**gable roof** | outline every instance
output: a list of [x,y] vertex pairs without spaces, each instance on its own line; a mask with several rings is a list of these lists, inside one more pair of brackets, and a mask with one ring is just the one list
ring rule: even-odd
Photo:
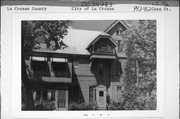
[[126,23],[128,23],[127,21],[129,20],[74,20],[72,26],[74,29],[89,30],[95,31],[99,31],[106,32],[108,28],[115,26],[116,24],[120,22],[121,24],[127,28],[129,28],[129,26],[127,25],[130,25]]
[[76,47],[77,53],[77,54],[90,55],[90,54],[86,48],[87,48],[90,43],[100,35],[104,34],[105,35],[109,35],[104,33],[103,33],[100,31],[94,31],[84,30],[72,29],[68,29],[68,35],[65,36],[63,40],[63,41],[67,46]]
[[114,45],[117,46],[116,42],[112,39],[110,35],[106,33],[108,30],[112,28],[118,24],[119,22],[126,25],[125,27],[128,27],[123,21],[116,20],[105,30],[106,32],[100,31],[83,30],[71,28],[68,29],[68,33],[62,40],[68,47],[61,50],[57,50],[55,51],[51,50],[43,49],[34,50],[34,51],[48,53],[58,53],[65,54],[82,55],[90,55],[89,51],[87,50],[88,46],[92,43],[95,43],[99,38],[100,37],[105,37],[109,38]]
[[102,31],[102,32],[112,24],[115,20],[73,20],[72,27],[75,29],[87,30],[96,31]]
[[123,25],[127,30],[129,27],[123,20],[115,20],[111,25],[104,30],[105,33],[107,33],[114,27],[119,23]]
[[65,48],[60,50],[54,50],[56,51],[49,49],[45,49],[43,48],[37,49],[32,50],[36,52],[53,53],[70,54],[85,55],[90,55],[90,54],[87,49],[86,49],[89,44],[101,34],[105,34],[100,31],[96,31],[82,30],[69,28],[68,30],[68,34],[64,36],[64,38],[62,40],[68,47]]
[[91,42],[92,42],[99,36],[109,36],[109,35],[100,31],[96,31],[82,30],[69,28],[68,31],[68,33],[62,40],[68,47],[61,50],[57,50],[55,51],[47,49],[40,49],[34,50],[32,51],[41,52],[54,53],[69,54],[90,55],[89,50],[88,52],[87,48]]

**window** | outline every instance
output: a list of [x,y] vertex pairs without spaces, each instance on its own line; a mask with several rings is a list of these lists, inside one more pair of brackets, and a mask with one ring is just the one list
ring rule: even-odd
[[45,61],[31,61],[31,65],[34,72],[34,75],[37,76],[49,76],[50,75],[48,63]]
[[52,62],[52,66],[54,71],[57,72],[65,72],[66,70],[66,63],[58,62]]
[[33,100],[35,101],[39,101],[41,97],[42,98],[44,99],[42,100],[53,101],[55,100],[55,90],[49,89],[43,89],[43,91],[40,89],[33,89]]
[[104,52],[108,52],[108,46],[104,44],[103,44],[99,46],[99,51]]
[[34,71],[45,71],[47,67],[47,62],[43,61],[32,61],[32,67]]
[[89,102],[94,102],[96,99],[96,88],[94,86],[90,86],[89,89]]
[[124,29],[120,28],[116,31],[116,35],[122,35],[120,34],[124,31],[122,30]]
[[55,77],[69,77],[70,76],[70,72],[68,66],[69,65],[65,62],[52,62],[52,66],[54,73]]
[[112,53],[113,52],[113,48],[110,46],[106,44],[102,43],[98,46],[97,52],[106,53]]
[[100,97],[104,96],[104,91],[99,91],[99,96],[102,96]]
[[47,93],[47,100],[50,101],[54,101],[55,99],[55,90],[49,90],[48,88]]
[[89,88],[89,102],[93,102],[93,90],[94,90],[92,86],[90,87]]
[[33,89],[33,99],[34,101],[39,100],[40,100],[40,90],[36,89]]
[[103,76],[104,74],[104,67],[102,63],[100,63],[99,66],[99,72],[98,72],[100,76]]

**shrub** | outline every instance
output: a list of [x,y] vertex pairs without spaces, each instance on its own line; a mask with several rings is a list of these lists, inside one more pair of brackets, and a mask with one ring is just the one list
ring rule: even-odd
[[78,104],[78,103],[73,102],[69,104],[69,110],[97,110],[98,108],[97,104],[95,103],[82,103]]
[[108,105],[108,110],[122,110],[123,108],[123,107],[122,103],[118,102],[112,101],[113,102]]
[[139,96],[133,100],[126,100],[128,101],[124,102],[123,109],[128,110],[155,110],[156,108],[156,98],[149,97],[143,96]]
[[56,109],[55,106],[54,102],[42,101],[41,104],[38,100],[38,102],[35,102],[35,105],[33,110],[55,110]]
[[156,110],[157,106],[157,100],[152,98],[150,100],[146,101],[146,109],[149,110]]
[[69,110],[79,110],[79,104],[77,103],[73,102],[69,104]]

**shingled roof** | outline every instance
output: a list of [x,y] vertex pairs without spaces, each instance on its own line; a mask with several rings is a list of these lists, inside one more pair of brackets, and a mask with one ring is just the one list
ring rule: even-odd
[[83,30],[73,29],[69,29],[68,31],[68,35],[66,35],[63,40],[63,41],[67,46],[76,47],[77,51],[77,54],[80,54],[89,55],[89,53],[86,48],[87,48],[90,43],[96,38],[100,35],[105,36],[109,36],[109,35],[100,31],[95,31]]
[[[71,28],[68,29],[68,34],[61,40],[69,47],[67,47],[63,49],[54,51],[52,50],[47,49],[43,49],[33,50],[37,52],[52,53],[69,54],[80,55],[90,55],[89,50],[88,52],[87,48],[89,45],[90,44],[96,39],[100,36],[103,37],[111,37],[110,35],[106,33],[103,31],[86,30],[77,29]],[[124,52],[123,54],[121,53],[117,53],[117,56],[120,57],[125,57],[125,56]],[[109,28],[114,26],[114,24],[118,23],[116,20],[114,23],[113,21],[113,25],[112,23],[108,28],[109,30]],[[111,38],[110,39],[114,41],[114,40],[115,39]],[[123,21],[118,21],[121,22]],[[115,43],[117,42],[112,42]]]

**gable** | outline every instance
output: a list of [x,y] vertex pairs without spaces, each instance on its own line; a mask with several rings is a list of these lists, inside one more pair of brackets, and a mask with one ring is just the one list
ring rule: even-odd
[[119,30],[120,30],[124,31],[129,28],[128,25],[123,21],[121,20],[117,20],[113,22],[104,32],[110,35],[111,36],[114,34]]
[[108,35],[100,35],[95,39],[88,45],[87,49],[92,55],[92,53],[109,54],[114,54],[114,50],[116,46],[116,44],[112,38]]

